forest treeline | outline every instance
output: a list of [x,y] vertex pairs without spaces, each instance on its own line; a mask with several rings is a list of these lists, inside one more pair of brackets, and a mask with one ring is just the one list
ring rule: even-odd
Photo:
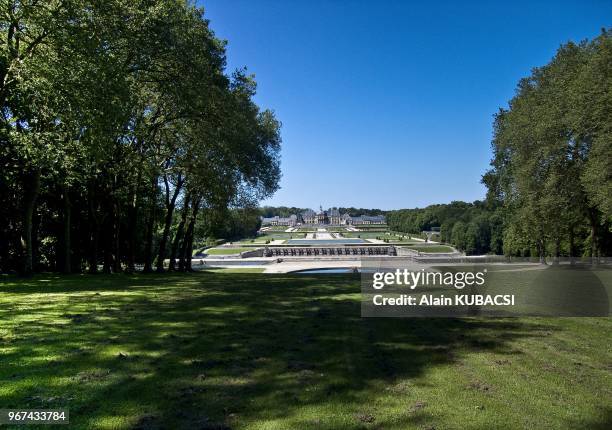
[[164,270],[164,260],[170,258],[170,269],[189,270],[197,221],[204,215],[238,223],[243,215],[253,220],[258,201],[271,195],[278,187],[279,174],[280,124],[271,111],[260,109],[254,102],[255,80],[243,70],[226,72],[225,42],[216,38],[201,10],[182,0],[26,0],[3,0],[0,7],[0,271],[17,271],[27,274],[39,270],[58,270],[66,273],[102,270],[106,272],[133,271],[140,264],[145,271]]
[[448,204],[436,204],[424,208],[396,210],[387,213],[387,221],[391,230],[419,235],[424,231],[429,231],[439,228],[441,241],[452,244],[469,255],[490,253],[497,254],[503,254],[503,216],[500,208],[492,208],[488,202],[476,201],[472,203],[457,201]]
[[389,226],[400,231],[415,233],[440,225],[442,238],[469,253],[502,253],[519,256],[593,256],[609,256],[612,249],[612,30],[603,30],[597,38],[577,44],[571,42],[561,46],[552,60],[546,66],[534,68],[530,76],[521,80],[507,109],[501,109],[495,116],[491,169],[482,177],[488,191],[486,202],[463,203],[457,202],[420,209],[395,211],[388,214]]

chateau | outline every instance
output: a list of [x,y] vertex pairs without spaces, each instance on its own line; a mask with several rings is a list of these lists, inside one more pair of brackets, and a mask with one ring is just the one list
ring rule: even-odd
[[331,208],[325,211],[321,208],[318,213],[310,209],[308,209],[298,214],[294,214],[289,217],[261,217],[262,225],[283,226],[287,226],[291,227],[304,224],[305,225],[353,225],[386,224],[386,219],[384,215],[369,216],[365,215],[355,216],[351,216],[346,213],[341,215],[337,208]]

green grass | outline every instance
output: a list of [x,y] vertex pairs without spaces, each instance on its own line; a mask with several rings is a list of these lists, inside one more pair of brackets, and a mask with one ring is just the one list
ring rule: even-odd
[[609,428],[612,407],[610,318],[406,319],[360,319],[359,277],[347,276],[263,275],[211,272],[207,273],[160,275],[38,276],[28,280],[0,279],[0,405],[4,408],[69,408],[71,425],[66,428],[85,429],[180,428],[189,429],[406,429]]
[[207,254],[212,255],[223,255],[238,254],[242,252],[251,250],[256,248],[246,247],[238,247],[234,248],[214,248],[208,249],[205,251],[203,251]]
[[344,232],[341,234],[345,237],[350,238],[355,238],[359,237],[363,239],[374,239],[379,238],[377,237],[384,238],[385,237],[385,233],[379,232]]
[[343,236],[349,238],[375,239],[383,240],[388,239],[390,244],[423,244],[423,242],[414,240],[408,239],[408,235],[399,233],[391,232],[367,232],[359,231],[357,232],[346,232],[342,233]]
[[[306,233],[292,232],[294,233],[288,233],[280,232],[282,233],[275,232],[277,233],[265,233],[259,236],[255,241],[260,241],[264,242],[267,240],[274,240],[276,239],[287,240],[291,238],[302,238],[306,236]],[[248,238],[244,240],[249,240]]]
[[301,238],[305,236],[305,234],[295,233],[292,234],[288,233],[276,233],[272,234],[266,234],[258,236],[252,243],[251,240],[253,239],[245,239],[237,243],[240,245],[248,246],[259,245],[259,246],[264,245],[267,243],[270,243],[275,240],[280,240],[284,241],[289,240],[292,238]]
[[410,244],[406,246],[413,250],[428,253],[449,253],[455,251],[452,247],[444,245],[412,245]]

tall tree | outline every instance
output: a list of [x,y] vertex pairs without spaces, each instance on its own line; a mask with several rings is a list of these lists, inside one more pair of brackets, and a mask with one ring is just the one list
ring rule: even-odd
[[598,256],[610,242],[610,222],[607,199],[612,182],[609,144],[611,115],[610,106],[610,82],[612,70],[611,32],[603,31],[601,35],[592,41],[578,44],[569,43],[561,47],[550,63],[533,70],[532,75],[519,83],[516,96],[512,99],[507,110],[503,110],[496,116],[492,168],[482,179],[489,189],[489,198],[502,202],[512,233],[510,237],[525,236],[515,243],[530,243],[542,260],[546,254],[558,258],[562,253],[572,255],[576,252],[576,235],[581,224],[590,226],[589,249],[584,250],[592,256]]

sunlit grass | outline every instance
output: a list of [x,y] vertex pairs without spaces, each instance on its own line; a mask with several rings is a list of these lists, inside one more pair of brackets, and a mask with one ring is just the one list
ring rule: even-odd
[[408,248],[417,251],[427,253],[449,253],[455,251],[452,247],[444,245],[407,245]]
[[1,278],[0,292],[0,408],[70,408],[71,429],[183,428],[282,429],[564,428],[604,428],[610,423],[612,354],[610,340],[612,325],[610,318],[416,319],[361,319],[358,276],[261,275],[213,270],[197,274],[88,276],[40,276],[27,280]]
[[225,255],[238,254],[245,251],[251,250],[254,248],[244,247],[227,248],[223,248],[219,247],[221,248],[215,248],[207,249],[204,253],[211,255]]

